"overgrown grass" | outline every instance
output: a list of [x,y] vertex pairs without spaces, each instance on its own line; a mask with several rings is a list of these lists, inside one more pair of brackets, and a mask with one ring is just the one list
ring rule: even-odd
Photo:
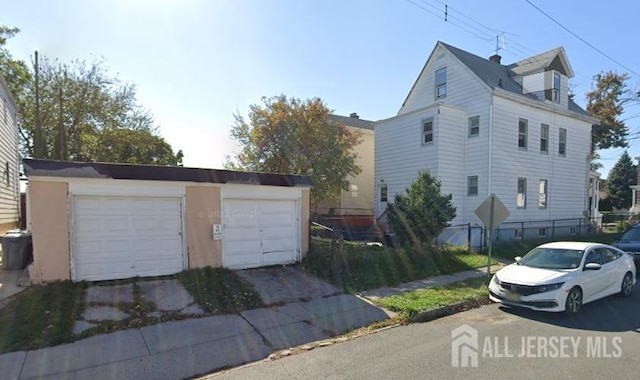
[[[503,242],[494,242],[492,249],[492,256],[498,256],[510,259],[513,259],[518,256],[523,256],[532,249],[541,244],[554,241],[574,241],[597,242],[607,244],[611,244],[616,239],[617,234],[603,233],[601,234],[594,234],[557,238],[549,238],[533,240],[528,240],[524,241],[518,240]],[[485,248],[484,255],[487,251]]]
[[245,310],[264,306],[260,297],[252,287],[241,280],[239,276],[229,269],[205,267],[207,268],[193,269],[184,271],[176,275],[179,280],[205,312],[217,314],[234,313]]
[[73,283],[66,281],[39,286],[35,286],[17,295],[15,299],[0,311],[0,352],[27,350],[70,342],[75,321],[83,313],[86,283]]
[[[76,320],[81,320],[85,307],[85,290],[90,284],[85,282],[75,283],[64,281],[30,288],[16,295],[14,299],[0,311],[0,353],[41,348],[70,342],[77,338],[73,336],[73,328]],[[252,287],[246,284],[232,271],[221,268],[204,268],[185,271],[175,275],[206,313],[211,314],[233,313],[263,306],[261,299]],[[190,317],[176,313],[162,313],[158,316],[156,304],[145,300],[137,283],[140,278],[101,283],[101,287],[133,283],[134,297],[133,302],[121,303],[108,303],[104,306],[114,306],[129,314],[128,318],[118,321],[104,321],[78,335],[82,338],[101,333],[129,328],[135,328],[175,319],[182,319]]]
[[385,308],[402,314],[399,319],[409,319],[421,312],[455,304],[460,302],[488,297],[488,293],[485,276],[477,278],[471,279],[444,286],[409,292],[398,295],[380,299],[375,303]]
[[349,292],[353,292],[385,286],[391,286],[432,276],[452,273],[471,269],[483,266],[487,264],[486,256],[470,252],[461,247],[430,248],[422,253],[400,248],[396,249],[387,247],[367,246],[355,243],[345,242],[342,250],[332,246],[329,239],[314,238],[311,242],[310,250],[303,262],[305,269],[309,272],[334,284],[342,287]]

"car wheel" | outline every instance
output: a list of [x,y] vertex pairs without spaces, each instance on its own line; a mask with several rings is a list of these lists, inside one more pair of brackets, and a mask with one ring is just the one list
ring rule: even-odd
[[565,305],[565,313],[572,315],[577,314],[580,309],[582,305],[582,292],[580,288],[574,287],[568,293]]
[[628,273],[626,273],[622,281],[620,295],[627,297],[631,295],[633,288],[633,280],[632,275],[629,271]]

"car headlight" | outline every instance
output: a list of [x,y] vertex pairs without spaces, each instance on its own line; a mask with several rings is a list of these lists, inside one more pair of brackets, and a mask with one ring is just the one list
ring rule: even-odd
[[564,282],[560,282],[562,283],[558,283],[545,285],[536,286],[535,293],[542,293],[559,289],[560,288],[564,285]]
[[492,277],[491,282],[498,286],[500,286],[500,281],[497,276],[497,275],[494,274]]

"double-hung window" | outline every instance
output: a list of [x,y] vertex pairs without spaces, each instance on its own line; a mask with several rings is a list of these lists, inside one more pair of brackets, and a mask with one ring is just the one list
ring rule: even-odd
[[563,128],[559,128],[559,140],[558,151],[559,155],[564,156],[566,155],[567,139],[567,130]]
[[469,137],[476,136],[478,136],[480,127],[479,126],[479,116],[469,117],[469,129],[468,133]]
[[438,99],[446,97],[447,91],[447,72],[446,67],[436,70],[435,75],[435,98]]
[[423,120],[422,125],[422,144],[428,144],[433,142],[433,132],[434,134],[433,125],[433,119],[429,119],[427,120]]
[[561,78],[560,73],[554,72],[553,79],[552,100],[553,102],[560,103],[561,80]]
[[380,202],[388,202],[388,189],[387,185],[384,185],[380,186]]
[[475,176],[468,176],[468,196],[474,196],[478,195],[478,177],[477,175]]
[[549,125],[545,124],[541,124],[540,135],[540,151],[543,153],[548,153],[548,152],[549,144],[548,146],[549,138]]
[[526,149],[527,147],[527,137],[528,121],[525,119],[519,119],[518,128],[518,147],[522,149]]
[[538,207],[541,209],[546,209],[547,207],[547,180],[545,179],[540,179],[539,184],[539,202]]
[[526,200],[527,182],[526,178],[518,178],[517,183],[517,207],[520,208],[526,208]]

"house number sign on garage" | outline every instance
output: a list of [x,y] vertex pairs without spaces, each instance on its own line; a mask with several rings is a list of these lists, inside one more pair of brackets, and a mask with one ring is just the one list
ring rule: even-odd
[[220,224],[214,224],[213,227],[213,239],[216,240],[221,240],[222,238],[222,225]]

